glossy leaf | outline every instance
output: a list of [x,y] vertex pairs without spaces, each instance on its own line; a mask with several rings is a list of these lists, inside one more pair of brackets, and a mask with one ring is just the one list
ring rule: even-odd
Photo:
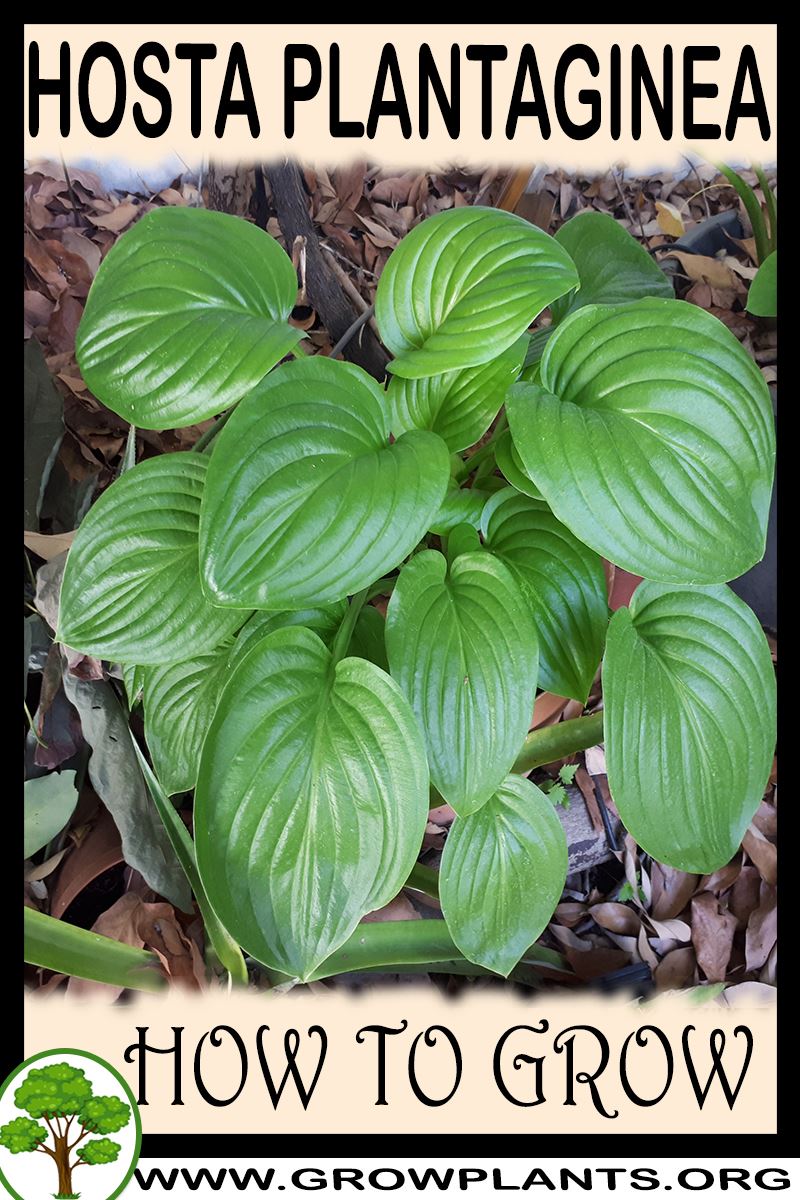
[[568,854],[565,834],[551,801],[529,779],[509,775],[480,811],[454,821],[446,842],[440,869],[440,896],[443,913],[454,941],[466,958],[506,977],[546,927],[561,896],[567,874]]
[[726,864],[735,853],[760,802],[772,763],[775,741],[776,693],[773,667],[767,641],[752,611],[728,587],[676,588],[645,582],[636,589],[630,607],[615,612],[609,627],[604,668],[605,742],[609,784],[624,824],[644,850],[655,859],[688,873],[707,874]]
[[750,286],[747,301],[747,311],[755,315],[765,317],[777,317],[777,288],[778,282],[777,251],[773,251],[762,263]]
[[539,685],[550,692],[585,702],[601,658],[608,616],[608,605],[604,571],[600,557],[582,543],[555,517],[546,504],[507,488],[493,496],[484,509],[481,526],[486,547],[506,565],[524,592],[539,639]]
[[774,426],[769,391],[756,364],[722,322],[695,306],[677,301],[648,299],[617,307],[589,306],[570,315],[549,340],[540,368],[541,386],[515,383],[509,391],[506,406],[514,443],[528,472],[556,515],[579,539],[625,570],[662,582],[715,583],[737,577],[759,560],[764,550],[775,454]]
[[388,673],[389,667],[385,644],[385,619],[373,605],[366,605],[359,612],[350,642],[348,653],[350,657],[366,659]]
[[266,636],[244,657],[223,692],[203,749],[195,806],[197,864],[210,901],[224,925],[255,958],[294,977],[306,978],[350,936],[361,917],[387,903],[399,892],[417,856],[427,819],[429,779],[421,738],[408,705],[395,682],[373,664],[349,657],[334,666],[329,652],[314,632],[288,627]]
[[132,709],[142,696],[146,668],[131,663],[121,665],[123,681],[129,709]]
[[567,253],[549,235],[514,214],[485,207],[463,207],[442,212],[417,225],[394,250],[380,278],[376,296],[376,317],[383,341],[395,357],[388,369],[397,376],[416,379],[490,362],[512,346],[545,307],[579,284],[577,273]]
[[470,524],[477,528],[480,523],[481,513],[491,493],[475,487],[463,488],[453,485],[448,491],[438,512],[429,524],[430,531],[438,535],[446,535],[459,524]]
[[506,390],[519,375],[527,347],[527,339],[521,338],[491,362],[424,378],[406,379],[396,375],[392,378],[387,392],[391,430],[396,435],[411,429],[428,429],[439,434],[451,451],[460,451],[476,443],[488,429],[504,402]]
[[411,431],[389,446],[382,392],[375,382],[357,366],[316,356],[286,365],[262,382],[237,409],[217,439],[211,460],[201,519],[201,556],[208,592],[220,605],[281,610],[331,603],[363,588],[396,566],[415,548],[441,504],[449,480],[449,456],[442,440],[428,431]]
[[448,569],[445,558],[435,550],[416,554],[401,571],[387,610],[386,643],[392,674],[407,696],[425,736],[432,783],[459,815],[466,816],[483,806],[509,771],[529,727],[536,687],[538,662],[537,639],[524,596],[504,564],[482,551],[460,555]]
[[550,307],[554,324],[560,322],[567,313],[589,304],[620,304],[646,297],[675,298],[672,283],[658,264],[642,245],[609,214],[586,210],[564,223],[554,237],[569,254],[577,269],[581,282],[580,291],[556,300]]
[[496,465],[506,480],[518,491],[532,498],[542,500],[543,498],[535,483],[528,476],[513,442],[510,430],[506,429],[501,435],[496,442],[495,457]]
[[287,612],[272,612],[256,611],[238,633],[230,655],[231,664],[238,661],[245,652],[250,650],[258,640],[279,629],[291,626],[298,626],[314,630],[329,649],[347,609],[347,601],[340,601],[330,605]]
[[78,794],[75,788],[75,770],[66,770],[59,773],[54,772],[24,782],[23,851],[26,860],[49,843],[67,825],[77,804]]
[[221,690],[229,674],[232,639],[227,639],[212,650],[201,653],[181,662],[146,668],[144,675],[144,707],[146,740],[157,776],[168,795],[192,789],[196,783],[201,749]]
[[116,662],[148,665],[171,662],[187,658],[199,649],[209,650],[240,625],[247,613],[215,608],[204,596],[200,581],[198,557],[198,528],[201,500],[208,463],[207,457],[189,452],[163,455],[140,463],[115,481],[97,501],[80,526],[68,556],[61,593],[58,640],[76,650]]
[[141,428],[162,429],[188,425],[235,405],[303,336],[287,324],[297,294],[297,280],[291,261],[274,239],[243,219],[199,209],[164,206],[147,214],[119,239],[106,256],[91,288],[76,339],[76,354],[86,385],[106,406]]

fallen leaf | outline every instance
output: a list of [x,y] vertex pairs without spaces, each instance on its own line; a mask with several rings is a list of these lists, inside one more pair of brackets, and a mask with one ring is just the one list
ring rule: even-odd
[[777,847],[771,842],[767,840],[755,824],[751,824],[747,831],[743,840],[743,847],[752,861],[758,869],[765,882],[773,885],[777,883]]
[[736,926],[736,920],[733,914],[721,908],[716,898],[709,893],[703,893],[694,898],[691,905],[692,921],[692,940],[699,966],[710,983],[724,982],[733,944],[733,938]]
[[655,204],[658,228],[666,235],[680,237],[685,231],[685,224],[683,215],[677,207],[665,201],[658,200]]
[[747,926],[746,939],[746,965],[748,971],[759,970],[766,962],[777,939],[777,903],[776,888],[768,884],[764,884],[761,889],[760,906],[752,912]]
[[144,206],[128,201],[120,204],[110,212],[101,216],[92,216],[88,218],[95,227],[115,232],[120,232],[128,226],[136,216],[145,211]]
[[661,990],[671,990],[683,988],[693,982],[696,963],[696,959],[694,949],[690,947],[681,947],[668,952],[655,969],[654,976],[657,986]]
[[713,289],[735,289],[735,281],[730,269],[724,262],[717,258],[670,249],[667,257],[676,259],[680,262],[684,274],[694,281],[703,281]]

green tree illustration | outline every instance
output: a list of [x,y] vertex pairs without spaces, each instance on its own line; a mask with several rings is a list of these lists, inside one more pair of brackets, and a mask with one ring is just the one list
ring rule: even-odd
[[131,1118],[130,1106],[114,1096],[95,1096],[83,1069],[61,1062],[30,1070],[14,1094],[15,1106],[30,1116],[18,1117],[0,1127],[0,1144],[12,1153],[39,1152],[52,1157],[58,1174],[58,1191],[54,1194],[58,1200],[74,1197],[72,1174],[81,1165],[99,1165],[116,1161],[121,1146],[107,1137],[86,1141],[91,1135],[113,1133],[127,1125]]

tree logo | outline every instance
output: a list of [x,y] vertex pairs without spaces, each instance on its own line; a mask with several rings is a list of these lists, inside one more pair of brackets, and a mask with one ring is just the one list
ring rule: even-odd
[[141,1141],[141,1122],[134,1095],[124,1078],[105,1061],[84,1051],[68,1049],[44,1052],[28,1059],[8,1077],[0,1090],[0,1181],[15,1200],[45,1200],[51,1196],[58,1200],[114,1200],[128,1184],[139,1156]]

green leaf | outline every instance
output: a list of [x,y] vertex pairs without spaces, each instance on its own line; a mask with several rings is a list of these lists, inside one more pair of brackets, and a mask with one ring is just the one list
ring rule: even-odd
[[154,954],[68,924],[25,906],[24,911],[24,962],[62,974],[88,979],[121,987],[153,992],[162,991],[166,986],[166,980],[159,968],[158,960]]
[[506,406],[514,442],[524,465],[558,518],[581,540],[624,570],[663,582],[714,583],[737,577],[760,559],[764,551],[775,455],[774,421],[768,389],[755,363],[724,324],[698,307],[678,301],[647,299],[623,306],[588,306],[570,315],[550,338],[541,365],[541,386],[519,383],[510,388]]
[[288,364],[262,382],[238,408],[218,438],[211,458],[201,517],[200,547],[207,588],[217,604],[274,610],[296,609],[334,602],[362,589],[399,564],[417,545],[442,502],[449,478],[449,455],[441,438],[427,431],[411,431],[389,446],[382,392],[374,380],[354,365],[317,356]]
[[476,526],[468,523],[464,523],[454,526],[449,532],[446,539],[446,555],[449,565],[463,553],[482,551],[483,547]]
[[454,485],[448,491],[438,512],[430,523],[430,531],[441,536],[446,535],[459,524],[469,524],[475,527],[479,527],[483,509],[489,498],[489,493],[479,488],[460,488]]
[[480,811],[455,820],[446,842],[440,869],[440,896],[443,913],[454,941],[466,958],[506,977],[547,925],[562,893],[567,872],[568,854],[565,834],[551,801],[527,779],[509,775]]
[[560,227],[555,237],[568,253],[575,264],[581,281],[580,291],[569,296],[563,296],[550,306],[554,324],[559,322],[570,312],[590,304],[619,304],[647,297],[675,298],[672,283],[652,257],[637,240],[608,214],[595,211],[586,211],[578,214]]
[[503,353],[488,363],[423,378],[404,379],[397,375],[392,378],[386,396],[390,409],[390,426],[395,435],[414,429],[428,429],[440,435],[451,451],[460,451],[476,443],[488,429],[502,407],[507,389],[518,377],[527,347],[527,338],[520,338]]
[[77,804],[78,794],[75,788],[75,770],[66,770],[59,773],[52,773],[24,782],[24,815],[23,828],[24,858],[29,858],[49,843],[68,823]]
[[64,434],[63,403],[45,360],[41,345],[34,336],[25,342],[24,359],[24,529],[34,531],[39,529],[38,521],[45,489]]
[[630,607],[615,612],[609,627],[604,668],[605,746],[610,788],[624,824],[644,850],[655,859],[688,873],[707,874],[726,864],[736,852],[766,787],[775,745],[776,694],[774,674],[768,643],[752,611],[726,586],[670,588],[645,581],[636,589]]
[[547,234],[516,215],[485,207],[464,207],[442,212],[417,225],[393,251],[381,276],[376,295],[376,318],[384,343],[395,356],[387,369],[396,375],[416,379],[490,362],[512,346],[545,307],[580,283],[568,254]]
[[133,708],[142,695],[144,685],[145,675],[147,668],[135,664],[130,663],[120,665],[129,709]]
[[493,495],[484,510],[481,523],[485,546],[506,565],[524,592],[539,639],[540,671],[539,686],[560,695],[585,702],[602,655],[608,612],[607,592],[602,561],[596,553],[577,540],[544,503],[507,488]]
[[495,452],[495,461],[498,468],[507,481],[518,491],[529,497],[540,500],[544,499],[541,493],[525,471],[518,453],[513,443],[510,429],[506,429],[497,440]]
[[259,611],[255,612],[239,632],[230,655],[230,664],[234,663],[260,639],[275,630],[292,626],[300,626],[314,631],[329,648],[347,609],[347,602],[343,600],[332,604],[309,609],[275,613]]
[[363,658],[389,673],[389,666],[385,643],[385,619],[373,605],[366,605],[359,612],[350,642],[348,653],[351,657]]
[[755,277],[750,284],[747,301],[747,311],[757,316],[766,317],[777,317],[777,251],[773,251],[762,263]]
[[203,594],[199,575],[198,534],[201,501],[208,462],[207,457],[189,452],[162,455],[139,464],[117,479],[97,501],[79,528],[67,560],[60,603],[58,640],[78,651],[114,661],[148,665],[179,661],[216,645],[239,626],[247,614],[213,607]]
[[509,772],[529,727],[536,689],[538,658],[536,635],[524,596],[504,565],[483,551],[460,555],[448,569],[445,558],[436,551],[423,551],[404,565],[387,608],[386,643],[392,674],[406,694],[425,736],[432,783],[459,815],[466,816],[483,806]]
[[227,639],[212,650],[201,653],[181,662],[146,668],[144,676],[144,707],[146,740],[156,772],[168,795],[190,790],[196,783],[201,749],[222,687],[230,671],[232,640]]
[[331,655],[314,632],[288,627],[266,636],[244,657],[223,692],[204,745],[195,802],[196,851],[199,871],[210,901],[222,922],[250,954],[277,970],[304,980],[350,936],[362,916],[384,905],[399,892],[418,854],[427,818],[429,778],[419,731],[399,687],[378,666],[349,657],[334,666]]
[[189,425],[235,405],[303,336],[287,324],[297,293],[297,279],[290,259],[270,236],[245,220],[200,209],[165,207],[149,212],[119,239],[106,256],[91,288],[76,339],[76,356],[87,386],[106,406],[140,428],[163,429]]

